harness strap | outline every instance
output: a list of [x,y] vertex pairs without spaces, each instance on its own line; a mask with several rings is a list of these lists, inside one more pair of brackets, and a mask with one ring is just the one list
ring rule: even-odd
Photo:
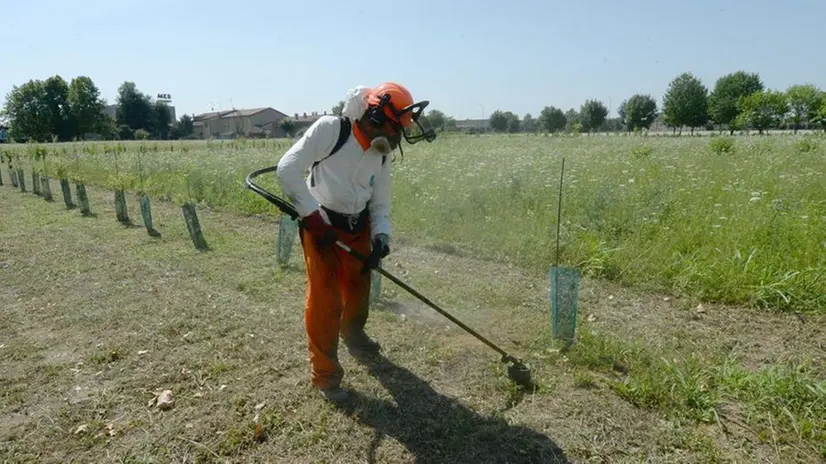
[[325,210],[332,226],[342,231],[352,234],[358,234],[365,230],[369,219],[369,208],[366,208],[359,213],[353,215],[340,213],[330,209],[322,205],[321,207]]

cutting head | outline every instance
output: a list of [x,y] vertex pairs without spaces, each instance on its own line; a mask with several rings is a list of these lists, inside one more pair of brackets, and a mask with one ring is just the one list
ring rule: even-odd
[[512,357],[508,357],[503,361],[508,362],[507,372],[510,379],[518,385],[530,391],[534,391],[538,389],[538,386],[533,382],[530,369],[520,361]]

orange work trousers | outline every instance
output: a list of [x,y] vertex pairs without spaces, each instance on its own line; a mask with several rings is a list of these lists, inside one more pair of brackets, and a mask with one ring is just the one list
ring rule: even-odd
[[[302,228],[300,237],[304,252],[307,281],[305,309],[305,321],[311,369],[311,378],[313,385],[320,389],[338,387],[343,377],[343,369],[338,359],[338,344],[340,336],[346,338],[351,334],[363,331],[368,318],[369,296],[371,282],[370,273],[361,274],[363,263],[335,244],[331,244],[323,250],[319,250],[311,234]],[[366,256],[370,254],[370,229],[369,224],[359,234],[350,234],[336,229],[338,240]]]

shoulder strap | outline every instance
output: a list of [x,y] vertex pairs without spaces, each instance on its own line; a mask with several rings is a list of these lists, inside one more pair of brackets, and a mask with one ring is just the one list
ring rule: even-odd
[[351,122],[349,118],[344,116],[339,116],[340,124],[340,130],[338,138],[333,148],[329,154],[320,160],[314,162],[311,168],[311,185],[315,185],[313,174],[314,168],[322,161],[338,152],[340,149],[349,138],[351,134]]
[[335,154],[343,145],[349,138],[351,134],[351,123],[349,117],[340,117],[340,130],[339,137],[329,156]]
[[313,163],[313,168],[320,163],[320,162],[336,153],[343,145],[348,139],[351,133],[351,123],[348,117],[339,117],[340,121],[340,130],[338,138],[333,148],[329,154],[320,160]]

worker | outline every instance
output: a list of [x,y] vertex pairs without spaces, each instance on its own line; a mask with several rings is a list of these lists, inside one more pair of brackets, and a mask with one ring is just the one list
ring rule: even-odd
[[[336,402],[347,400],[347,393],[341,387],[343,370],[338,358],[339,336],[355,358],[380,352],[380,345],[366,334],[371,281],[369,272],[390,253],[390,243],[391,153],[400,146],[402,136],[412,144],[424,139],[431,143],[436,137],[422,113],[429,101],[415,103],[409,91],[398,83],[388,82],[372,88],[358,86],[348,92],[341,116],[325,115],[316,120],[278,162],[277,173],[281,188],[300,216],[300,240],[303,248],[307,279],[305,322],[310,362],[311,381],[325,399]],[[335,244],[337,240],[368,258],[363,263]]]

